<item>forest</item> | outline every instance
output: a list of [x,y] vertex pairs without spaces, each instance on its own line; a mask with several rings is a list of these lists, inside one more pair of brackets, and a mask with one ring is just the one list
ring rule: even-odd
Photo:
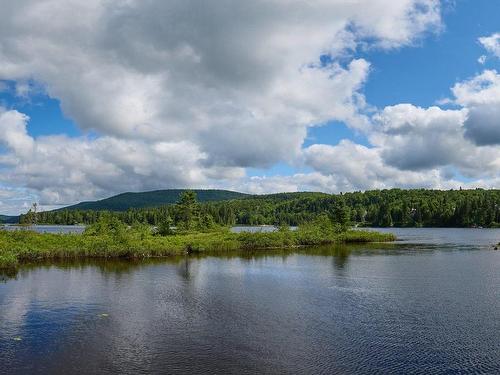
[[[201,223],[205,226],[216,225],[299,225],[313,220],[320,215],[328,215],[332,221],[344,225],[383,227],[500,227],[500,189],[486,190],[482,189],[464,190],[389,189],[339,194],[312,193],[306,192],[248,196],[242,198],[223,201],[197,202],[195,192],[193,197],[194,217],[192,222]],[[168,204],[150,208],[133,208],[118,212],[98,210],[80,210],[70,209],[35,213],[29,212],[19,218],[21,223],[31,223],[34,219],[41,224],[91,224],[96,222],[104,215],[110,215],[127,224],[142,223],[156,225],[167,222],[174,226],[186,220],[182,204]]]

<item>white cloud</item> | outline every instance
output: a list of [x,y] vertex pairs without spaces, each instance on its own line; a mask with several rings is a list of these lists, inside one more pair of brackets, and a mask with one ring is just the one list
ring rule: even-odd
[[387,107],[374,118],[377,124],[376,131],[372,133],[370,139],[371,143],[381,149],[381,155],[386,163],[404,170],[423,170],[448,165],[452,163],[457,159],[463,145],[463,132],[462,125],[465,119],[466,112],[462,110],[443,110],[438,107],[432,107],[425,109],[408,104],[401,104]]
[[29,117],[17,111],[6,111],[0,107],[0,142],[2,142],[13,151],[17,154],[24,157],[29,157],[33,151],[34,145],[33,139],[26,134],[26,123]]
[[[373,125],[366,133],[371,146],[367,147],[345,140],[334,146],[316,144],[304,149],[305,164],[329,180],[327,191],[346,191],[398,187],[408,188],[417,187],[440,188],[477,187],[496,187],[500,178],[500,147],[497,141],[499,128],[497,109],[496,105],[447,110],[436,107],[423,108],[408,104],[400,104],[386,107],[372,117]],[[490,85],[480,85],[474,88],[466,88],[467,83],[463,82],[454,87],[462,87],[457,92],[457,99],[466,104],[483,103],[491,90]],[[466,176],[474,181],[465,183],[455,176]],[[470,80],[475,82],[483,78]]]
[[[0,80],[15,81],[14,92],[23,97],[42,89],[59,100],[64,111],[81,129],[96,131],[97,135],[73,138],[63,135],[32,137],[27,130],[29,117],[15,110],[0,109],[0,213],[21,210],[36,194],[42,204],[52,205],[99,198],[123,191],[176,187],[223,187],[254,193],[313,190],[333,192],[395,187],[498,187],[500,168],[500,108],[500,75],[492,69],[452,86],[453,98],[440,102],[457,105],[458,109],[424,108],[409,104],[399,104],[376,110],[367,104],[362,90],[372,68],[367,60],[352,57],[359,48],[395,48],[413,43],[428,31],[440,30],[439,1],[427,0],[379,0],[369,1],[318,0],[314,2],[273,0],[245,2],[217,1],[89,0],[85,1],[21,0],[14,2],[0,0],[3,21],[0,25]],[[334,120],[342,121],[368,137],[369,147],[345,140],[334,146],[319,144],[302,147],[309,128]],[[268,167],[279,161],[306,167],[312,171],[288,176],[245,177],[245,167]],[[479,41],[495,55],[497,34]],[[467,184],[456,179],[457,173],[475,180]],[[320,64],[320,55],[331,55],[329,64]]]
[[500,105],[486,105],[482,106],[477,106],[470,109],[468,117],[465,123],[466,130],[465,135],[478,145],[500,145]]
[[[327,145],[313,145],[305,150],[306,163],[318,171],[310,175],[311,179],[307,190],[317,190],[334,192],[360,190],[392,188],[396,187],[405,188],[427,188],[446,189],[462,187],[475,188],[475,187],[492,188],[498,187],[500,168],[500,160],[498,150],[490,150],[489,156],[493,157],[493,160],[488,160],[484,155],[463,155],[466,160],[462,164],[455,160],[448,165],[428,168],[424,170],[401,169],[387,163],[383,156],[384,149],[376,147],[371,148],[345,140],[335,146]],[[457,179],[454,174],[457,170],[466,174],[474,173],[484,174],[484,177],[466,183]],[[478,162],[486,166],[487,172],[477,169]],[[317,173],[321,173],[321,178],[317,178]],[[295,181],[296,176],[292,176]]]
[[14,188],[0,185],[0,214],[9,215],[15,215],[19,214],[20,210],[24,212],[28,210],[32,203],[38,200],[36,196],[25,189]]
[[325,145],[313,145],[306,149],[306,162],[325,176],[329,177],[331,185],[329,190],[334,192],[360,190],[379,189],[397,187],[413,188],[422,187],[445,188],[449,186],[455,186],[458,182],[444,178],[441,171],[435,168],[426,170],[421,172],[409,170],[403,171],[386,163],[382,156],[382,150],[378,148],[369,148],[365,146],[356,144],[350,141],[344,140],[335,146]]
[[[444,110],[438,107],[422,108],[407,104],[387,107],[375,117],[377,125],[370,136],[371,143],[380,150],[380,154],[386,164],[404,171],[422,171],[451,168],[458,170],[462,175],[472,178],[491,178],[498,177],[500,170],[500,148],[496,145],[477,147],[476,133],[473,138],[471,133],[477,130],[472,128],[470,122],[474,115],[473,111],[468,109],[452,110]],[[486,130],[483,126],[480,131],[493,133],[495,128]]]
[[[368,74],[368,64],[363,60],[354,60],[345,69],[338,65],[318,67],[319,55],[341,50],[345,37],[339,42],[336,35],[345,35],[347,26],[352,24],[353,39],[371,37],[378,46],[391,48],[410,43],[423,32],[439,25],[439,2],[431,0],[376,0],[371,2],[319,1],[312,3],[279,0],[243,2],[223,1],[208,4],[204,1],[43,1],[25,1],[16,5],[6,4],[3,8],[4,20],[0,35],[0,78],[19,80],[31,78],[43,82],[49,94],[61,100],[62,108],[82,129],[93,129],[102,134],[145,140],[191,140],[209,154],[209,160],[214,163],[266,166],[284,158],[282,150],[289,149],[292,156],[304,138],[307,127],[333,119],[349,121],[359,125],[365,121],[356,117],[357,106],[364,101],[358,90]],[[281,138],[279,147],[265,135],[270,127],[277,133],[290,135]],[[241,142],[245,137],[263,132],[257,149],[254,142]]]
[[205,156],[196,145],[186,141],[172,142],[146,142],[139,140],[124,140],[108,136],[92,139],[84,137],[74,138],[63,136],[46,136],[35,139],[28,135],[26,129],[27,117],[14,110],[4,111],[0,110],[0,143],[7,147],[9,151],[0,156],[0,165],[4,170],[0,179],[12,186],[21,186],[39,192],[40,203],[48,205],[69,203],[101,196],[126,190],[140,190],[156,188],[197,186],[206,184],[209,179],[234,179],[243,176],[243,169],[219,167],[213,168],[203,167],[203,160]]
[[27,99],[30,95],[32,91],[32,88],[29,82],[25,82],[21,81],[22,82],[17,82],[15,86],[15,94],[17,97]]
[[484,70],[482,73],[470,79],[458,83],[453,86],[452,91],[455,97],[455,102],[459,105],[468,107],[486,104],[495,104],[500,103],[500,76],[496,70]]
[[500,58],[500,33],[495,33],[491,35],[491,36],[479,38],[479,41],[487,51],[499,58]]
[[[231,2],[127,0],[45,1],[22,0],[15,2],[1,1],[3,21],[0,25],[0,80],[16,81],[15,90],[19,96],[28,96],[33,86],[44,88],[49,95],[60,100],[63,110],[81,129],[97,131],[97,138],[56,135],[34,138],[27,133],[27,116],[13,110],[0,110],[1,183],[38,193],[43,204],[68,203],[124,191],[172,187],[228,187],[251,192],[294,190],[342,191],[390,187],[455,187],[465,184],[454,179],[455,172],[471,178],[484,186],[495,186],[500,170],[500,75],[492,69],[454,85],[449,103],[457,105],[459,109],[422,108],[406,103],[383,108],[374,115],[362,92],[371,70],[369,61],[350,57],[359,48],[394,48],[411,44],[428,31],[440,28],[439,2],[430,0],[318,1],[312,2],[275,0],[244,2]],[[343,140],[337,146],[318,145],[302,148],[309,128],[333,120],[340,120],[368,136],[370,147]],[[271,177],[244,177],[245,167],[266,167],[282,161],[297,165],[302,162],[313,172]],[[479,40],[490,53],[499,56],[499,33]],[[332,55],[330,64],[320,64],[320,55]]]
[[[15,81],[18,95],[27,96],[32,83],[60,101],[63,110],[81,129],[97,131],[97,139],[56,136],[33,138],[26,133],[26,117],[17,111],[3,111],[3,132],[0,139],[7,148],[0,160],[4,167],[1,180],[39,192],[45,203],[69,202],[106,195],[117,191],[175,186],[200,186],[217,184],[219,179],[238,180],[246,167],[267,167],[279,161],[298,162],[308,128],[333,120],[345,121],[350,126],[366,131],[370,125],[362,89],[370,70],[370,64],[361,58],[342,63],[335,57],[342,56],[344,62],[358,45],[379,48],[395,48],[412,43],[426,33],[441,28],[439,0],[376,0],[370,1],[318,0],[313,2],[273,0],[258,0],[249,2],[186,0],[162,2],[150,0],[20,0],[15,2],[0,0],[2,19],[0,26],[0,80]],[[332,64],[321,65],[319,57],[324,54],[332,56]]]
[[468,80],[456,84],[452,89],[452,91],[456,98],[454,102],[469,109],[469,115],[464,125],[466,131],[464,135],[478,145],[500,145],[500,74],[494,70],[485,70],[484,72]]

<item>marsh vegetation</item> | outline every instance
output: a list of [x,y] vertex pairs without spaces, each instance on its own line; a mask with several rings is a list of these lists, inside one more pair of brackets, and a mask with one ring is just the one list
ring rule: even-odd
[[215,227],[205,230],[177,230],[161,228],[156,229],[140,223],[129,227],[113,217],[103,218],[98,222],[89,226],[82,235],[70,234],[37,233],[29,230],[6,231],[0,229],[0,267],[15,267],[19,262],[48,259],[80,258],[84,257],[97,258],[143,258],[168,256],[199,252],[289,248],[334,243],[374,242],[391,241],[395,239],[392,234],[353,230],[346,230],[340,226],[332,223],[325,215],[312,222],[304,225],[293,231],[286,227],[281,227],[278,231],[249,233],[250,232],[232,233],[227,227]]

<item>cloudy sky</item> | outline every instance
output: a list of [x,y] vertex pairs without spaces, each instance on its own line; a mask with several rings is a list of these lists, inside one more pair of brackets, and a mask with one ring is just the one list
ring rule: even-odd
[[453,188],[464,187],[500,187],[500,21],[500,2],[487,0],[262,0],[246,1],[220,0],[0,0],[0,214],[17,214],[36,201],[47,209],[80,201],[106,197],[120,192],[173,188],[224,188],[256,193],[307,190],[333,192],[399,187]]

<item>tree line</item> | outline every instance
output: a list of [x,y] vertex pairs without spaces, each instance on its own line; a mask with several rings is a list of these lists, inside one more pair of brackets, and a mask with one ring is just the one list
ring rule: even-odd
[[331,195],[322,193],[286,193],[265,195],[225,201],[198,203],[194,192],[187,192],[181,195],[178,203],[158,207],[135,209],[118,212],[83,210],[60,210],[34,213],[30,212],[20,217],[20,223],[29,223],[35,214],[38,223],[53,224],[90,224],[96,222],[105,215],[115,217],[126,224],[143,223],[158,226],[183,226],[188,229],[199,227],[242,225],[297,225],[315,220],[320,215],[328,215],[333,222],[349,225],[384,227],[396,226],[401,227],[500,227],[500,190],[461,190],[389,189]]

